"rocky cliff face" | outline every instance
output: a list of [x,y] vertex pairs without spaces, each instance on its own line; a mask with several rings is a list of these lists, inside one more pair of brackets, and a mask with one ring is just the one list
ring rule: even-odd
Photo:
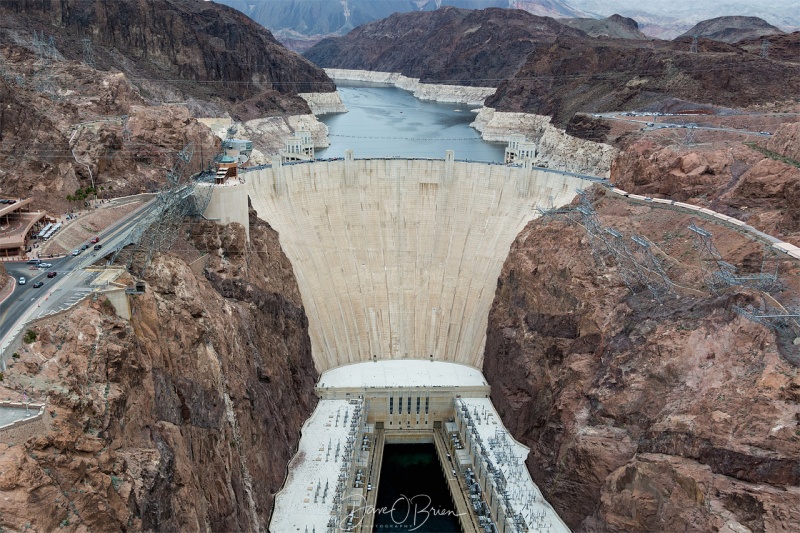
[[[276,98],[280,94],[332,91],[333,86],[323,72],[280,45],[268,31],[237,11],[215,3],[189,0],[138,0],[134,2],[108,2],[97,0],[49,0],[45,2],[28,1],[3,4],[0,10],[4,18],[4,31],[7,41],[27,42],[31,30],[36,29],[53,38],[57,52],[62,58],[79,60],[85,57],[82,37],[91,35],[93,59],[101,69],[119,69],[135,77],[143,77],[172,85],[177,92],[203,99],[218,98],[240,100],[258,96],[264,99]],[[302,100],[296,100],[302,108]]]
[[781,124],[766,142],[760,143],[764,148],[779,155],[792,160],[796,162],[800,162],[800,122],[789,123]]
[[[192,117],[231,115],[240,122],[263,117],[310,113],[309,106],[296,92],[334,90],[325,72],[280,46],[267,31],[236,11],[212,3],[183,0],[145,0],[134,2],[69,1],[1,3],[0,54],[0,192],[7,195],[36,196],[36,208],[60,214],[83,205],[66,200],[78,190],[94,186],[100,197],[136,193],[161,187],[180,150],[192,142],[196,153],[188,171],[193,172],[207,165],[219,149],[219,141]],[[88,33],[93,36],[87,53],[81,38]],[[96,68],[86,63],[93,58]]]
[[315,405],[313,387],[316,377],[311,358],[306,319],[290,265],[277,243],[277,235],[264,222],[251,220],[251,246],[246,246],[242,226],[219,228],[211,224],[190,227],[195,248],[210,251],[204,275],[196,275],[184,261],[173,255],[157,257],[147,276],[147,294],[131,297],[133,317],[129,323],[116,317],[111,306],[101,296],[35,326],[37,341],[20,349],[20,357],[5,374],[5,394],[18,396],[24,388],[32,399],[48,398],[47,432],[27,442],[5,443],[0,463],[0,486],[6,496],[0,504],[0,523],[5,530],[68,531],[265,531],[275,495],[285,476],[285,469],[298,441],[300,427]]
[[593,37],[609,37],[627,39],[648,39],[639,29],[638,23],[632,19],[615,14],[605,19],[587,18],[570,18],[561,20],[562,23],[572,27],[580,29]]
[[[758,145],[749,146],[738,143],[722,143],[691,147],[673,146],[661,146],[652,141],[642,140],[631,144],[619,153],[612,166],[611,178],[621,189],[639,194],[653,195],[706,206],[742,220],[759,229],[788,241],[800,243],[800,168],[756,150]],[[789,123],[779,127],[776,135],[762,144],[778,155],[791,154],[797,150],[793,139],[798,129],[798,123]]]
[[421,82],[465,85],[470,86],[496,86],[499,80],[512,76],[532,52],[537,52],[554,41],[559,34],[571,39],[584,33],[562,25],[550,18],[538,17],[520,10],[494,9],[471,11],[453,8],[445,8],[432,12],[395,14],[387,18],[359,27],[344,37],[325,39],[303,54],[319,66],[342,69],[371,70],[400,73],[411,78],[419,78]]
[[511,134],[523,134],[528,141],[536,144],[536,156],[532,158],[535,165],[544,167],[590,175],[608,177],[613,159],[617,153],[616,149],[607,144],[570,135],[552,125],[550,117],[524,113],[501,112],[485,107],[480,110],[471,126],[480,131],[484,140],[509,142]]
[[[795,99],[792,95],[800,94],[800,75],[795,63],[761,59],[757,52],[713,41],[700,40],[699,53],[690,54],[691,40],[668,42],[655,40],[646,42],[621,39],[559,39],[554,44],[536,54],[531,54],[512,79],[502,82],[494,95],[484,104],[498,109],[550,115],[558,125],[566,124],[577,111],[596,112],[637,109],[673,98],[700,103],[732,107],[743,107]],[[721,68],[726,74],[719,76]]]
[[194,172],[203,167],[219,149],[219,140],[193,118],[186,106],[148,105],[124,74],[99,72],[76,62],[59,62],[48,67],[50,75],[58,78],[59,86],[51,92],[37,91],[34,58],[22,47],[9,47],[3,50],[14,60],[5,63],[7,78],[0,77],[0,102],[3,108],[0,124],[0,194],[35,198],[35,208],[59,214],[82,206],[66,199],[78,189],[96,187],[99,197],[116,196],[154,190],[163,185],[167,171],[174,165],[177,153],[190,142],[194,144],[196,156],[187,170]]
[[[515,241],[501,275],[489,321],[484,372],[492,387],[492,400],[516,438],[532,449],[527,463],[533,477],[560,515],[577,531],[792,531],[800,519],[800,378],[796,367],[784,360],[774,332],[733,312],[731,305],[748,301],[755,295],[737,289],[720,296],[673,294],[658,302],[643,292],[632,296],[621,282],[612,261],[602,269],[592,256],[583,228],[556,220],[531,222]],[[670,272],[687,264],[692,254],[687,216],[602,198],[596,205],[603,223],[622,231],[644,235],[672,257]],[[713,228],[718,244],[735,264],[756,251],[744,238],[720,228]],[[796,267],[784,265],[788,274],[793,277]],[[680,279],[681,284],[690,285],[688,273]]]

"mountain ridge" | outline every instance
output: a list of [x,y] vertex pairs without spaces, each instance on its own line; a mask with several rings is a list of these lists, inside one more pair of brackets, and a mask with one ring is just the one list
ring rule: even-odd
[[325,92],[334,90],[333,84],[323,71],[281,45],[270,32],[236,10],[210,2],[196,2],[192,0],[140,0],[136,2],[104,2],[93,0],[64,0],[56,3],[20,2],[0,2],[3,23],[0,27],[0,39],[10,42],[31,43],[31,30],[38,30],[43,39],[53,38],[54,53],[66,59],[82,60],[85,53],[84,39],[89,39],[94,62],[102,69],[119,69],[131,77],[163,82],[179,94],[203,99],[219,99],[223,102],[235,102],[259,96],[276,108],[306,109],[303,100],[293,96],[298,92]]
[[375,21],[360,27],[343,37],[325,39],[307,51],[304,56],[322,67],[399,72],[407,76],[431,83],[443,83],[473,86],[496,86],[501,80],[513,75],[531,53],[550,45],[560,35],[573,38],[585,37],[585,33],[558,23],[554,18],[536,16],[524,11],[493,8],[479,11],[445,7],[436,11],[417,13],[398,13],[379,21]]
[[702,37],[732,44],[740,41],[775,35],[781,35],[785,32],[758,17],[732,16],[723,16],[699,22],[678,38],[689,37]]

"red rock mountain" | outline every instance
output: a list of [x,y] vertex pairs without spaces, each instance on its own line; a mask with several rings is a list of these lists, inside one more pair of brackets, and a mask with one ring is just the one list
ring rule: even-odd
[[633,19],[614,14],[609,17],[604,19],[586,18],[570,18],[558,20],[562,23],[582,30],[592,37],[608,37],[628,39],[648,39],[648,37],[639,30],[638,23]]
[[53,38],[53,58],[79,60],[84,58],[84,38],[91,39],[93,60],[100,69],[118,69],[133,77],[168,85],[179,94],[207,99],[216,97],[231,100],[249,98],[267,91],[275,91],[273,99],[298,92],[329,91],[334,89],[325,74],[305,60],[281,46],[268,31],[237,11],[215,3],[190,0],[141,0],[120,2],[97,0],[25,0],[0,3],[0,38],[2,42],[20,44],[33,42],[32,32],[37,30],[47,43]]
[[556,123],[564,126],[577,111],[595,112],[637,109],[672,98],[703,104],[739,107],[789,99],[800,93],[800,55],[792,55],[797,37],[777,36],[774,54],[761,58],[760,45],[743,47],[700,38],[698,53],[691,53],[691,38],[673,41],[592,38],[582,31],[568,27],[553,19],[536,17],[519,11],[490,9],[479,11],[466,11],[447,8],[427,13],[398,14],[356,29],[344,37],[323,40],[305,53],[306,57],[324,67],[400,72],[432,83],[446,81],[468,85],[498,86],[497,92],[485,104],[503,111],[521,111],[553,116]]
[[[553,216],[531,222],[516,239],[501,274],[488,325],[484,372],[492,387],[492,400],[515,437],[532,449],[527,463],[533,477],[561,517],[574,531],[615,533],[738,530],[791,532],[800,520],[800,380],[794,331],[776,332],[737,313],[734,306],[761,301],[757,292],[735,286],[720,295],[676,289],[659,301],[641,288],[633,295],[622,282],[614,257],[592,246],[582,226]],[[594,204],[602,224],[626,234],[644,235],[669,257],[666,263],[672,279],[683,287],[702,288],[702,265],[687,226],[697,219],[689,215],[601,196]],[[733,231],[702,221],[727,259],[738,266],[761,263],[764,247]],[[795,261],[782,261],[781,273],[796,289],[797,266]]]
[[91,0],[0,2],[0,193],[9,196],[36,196],[37,206],[56,214],[72,207],[65,197],[93,184],[112,196],[158,189],[177,152],[192,141],[197,155],[190,170],[196,171],[218,151],[218,141],[191,117],[230,114],[238,119],[311,112],[304,100],[295,94],[299,91],[327,91],[335,88],[321,69],[277,43],[269,32],[234,10],[211,2],[187,0],[141,0],[126,2]]

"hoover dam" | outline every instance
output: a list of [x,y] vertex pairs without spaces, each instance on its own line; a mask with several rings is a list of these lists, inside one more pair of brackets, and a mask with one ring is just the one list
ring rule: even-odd
[[281,245],[293,266],[308,319],[313,361],[321,375],[316,389],[321,402],[303,428],[303,435],[286,482],[277,498],[270,531],[373,531],[383,449],[385,443],[434,443],[452,495],[453,511],[463,531],[567,531],[563,523],[541,495],[523,464],[529,450],[512,439],[489,401],[490,387],[481,374],[488,316],[501,269],[515,236],[538,214],[537,207],[562,207],[593,182],[578,175],[525,165],[515,166],[457,161],[450,150],[443,159],[356,159],[349,150],[344,158],[284,164],[279,161],[243,172],[237,195],[248,195],[255,211],[279,233]]

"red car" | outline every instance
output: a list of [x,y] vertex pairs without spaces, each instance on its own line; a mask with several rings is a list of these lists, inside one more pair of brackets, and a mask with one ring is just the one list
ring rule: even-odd
[[91,244],[95,244],[99,242],[100,238],[96,236],[91,241],[90,240]]
[[49,278],[53,278],[57,276],[57,272],[55,271],[51,271],[47,273],[47,277]]

